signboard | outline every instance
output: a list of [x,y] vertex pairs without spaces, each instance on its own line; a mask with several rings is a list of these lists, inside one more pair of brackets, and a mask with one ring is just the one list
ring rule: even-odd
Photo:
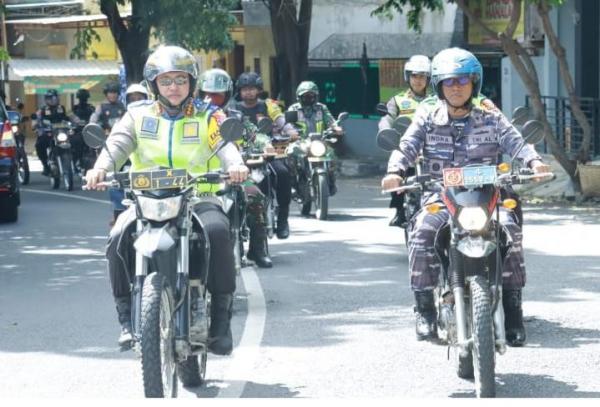
[[28,77],[24,78],[24,94],[45,94],[50,89],[56,89],[59,94],[76,93],[78,89],[82,88],[89,89],[101,82],[104,82],[108,80],[107,76],[99,75],[94,76],[84,76],[62,77]]
[[[469,6],[476,16],[480,18],[484,25],[488,27],[493,31],[498,33],[504,31],[509,23],[513,8],[513,0],[469,0]],[[492,36],[485,32],[476,24],[472,21],[469,21],[468,34],[468,42],[472,45],[500,45],[500,41],[494,36]],[[515,39],[522,41],[524,37],[524,3],[523,1],[521,12],[520,19],[514,34]]]

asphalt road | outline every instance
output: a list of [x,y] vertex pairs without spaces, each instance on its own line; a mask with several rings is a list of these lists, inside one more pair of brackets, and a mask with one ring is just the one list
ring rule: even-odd
[[[473,383],[457,377],[444,345],[415,341],[412,292],[408,288],[407,256],[401,229],[388,227],[387,198],[380,195],[375,178],[340,180],[339,192],[331,201],[331,219],[325,222],[299,217],[299,208],[293,203],[291,222],[292,236],[285,241],[271,240],[274,269],[245,268],[238,281],[232,325],[236,347],[231,357],[209,356],[207,382],[202,388],[180,389],[180,397],[248,397],[287,398],[474,397]],[[31,185],[23,189],[19,223],[0,227],[0,397],[32,397],[143,398],[140,361],[133,352],[119,352],[116,343],[118,327],[103,255],[110,213],[106,193],[52,191],[45,178],[33,173]],[[497,357],[497,397],[600,397],[600,295],[600,210],[587,208],[526,208],[525,241],[528,283],[523,295],[528,342],[524,348],[510,348],[505,355]]]

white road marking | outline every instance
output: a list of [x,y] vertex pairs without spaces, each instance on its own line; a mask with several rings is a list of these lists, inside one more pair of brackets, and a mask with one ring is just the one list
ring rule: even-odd
[[67,194],[63,193],[47,191],[42,191],[26,188],[19,189],[24,192],[28,192],[42,194],[62,197],[81,200],[99,203],[106,204],[110,205],[112,203],[108,200],[103,200],[92,198],[84,197],[76,195]]

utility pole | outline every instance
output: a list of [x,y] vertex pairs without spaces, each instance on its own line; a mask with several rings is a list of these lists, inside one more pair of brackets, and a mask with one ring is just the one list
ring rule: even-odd
[[4,56],[8,56],[7,36],[6,31],[5,16],[4,12],[5,8],[4,0],[0,0],[0,36],[1,34],[0,43],[0,47],[5,51],[5,55],[0,55],[0,89],[5,96],[6,94],[6,85],[5,87],[6,79],[6,61],[4,60]]

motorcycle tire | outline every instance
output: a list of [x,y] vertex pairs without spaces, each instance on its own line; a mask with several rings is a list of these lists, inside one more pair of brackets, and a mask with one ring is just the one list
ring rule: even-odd
[[[190,356],[184,361],[177,363],[177,372],[179,379],[184,387],[197,387],[202,385],[204,381],[206,369],[207,353],[205,352],[201,355],[196,355]],[[199,364],[199,358],[201,361]]]
[[301,209],[301,215],[304,216],[309,216],[311,211],[312,202],[310,201],[303,203]]
[[142,293],[141,326],[141,356],[144,391],[146,397],[177,397],[177,382],[174,334],[175,329],[172,318],[173,306],[172,294],[166,278],[162,275],[155,272],[147,276],[144,282]]
[[72,158],[70,154],[64,154],[60,156],[60,157],[63,174],[63,181],[66,191],[72,191],[74,187],[74,174],[73,167]]
[[18,175],[19,181],[21,185],[27,185],[30,180],[30,173],[27,156],[24,151],[20,151],[18,161],[19,168]]
[[329,188],[328,179],[327,174],[318,174],[315,184],[315,200],[316,218],[320,220],[326,220],[328,216],[328,210]]
[[60,186],[60,175],[54,176],[55,175],[51,175],[50,180],[52,189],[58,189]]
[[490,289],[489,284],[485,278],[480,276],[475,276],[470,284],[471,298],[472,332],[473,342],[472,352],[476,393],[477,397],[481,398],[486,397],[495,397],[495,341],[493,327],[493,321],[491,309],[492,305]]

